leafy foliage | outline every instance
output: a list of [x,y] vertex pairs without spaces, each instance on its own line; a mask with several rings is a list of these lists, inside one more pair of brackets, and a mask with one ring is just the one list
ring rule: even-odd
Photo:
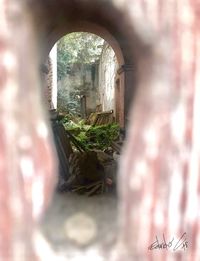
[[107,149],[111,144],[112,142],[118,138],[119,134],[120,127],[116,124],[112,124],[99,126],[95,126],[85,125],[83,121],[79,123],[72,123],[72,121],[69,121],[64,123],[65,128],[68,130],[73,134],[86,150],[98,149],[103,150]]
[[98,60],[101,53],[104,41],[104,40],[96,35],[90,33],[80,32],[78,33],[72,33],[65,36],[58,41],[58,46],[57,44],[58,50],[58,60],[57,64],[58,72],[58,79],[60,79],[70,72],[70,67],[69,65],[74,63],[91,64]]
[[104,150],[109,147],[113,141],[117,139],[119,135],[119,126],[116,124],[108,124],[110,125],[106,125],[90,127],[88,131],[85,134],[86,138],[84,138],[83,133],[81,137],[80,134],[78,137],[80,141],[85,142],[85,144],[88,149],[94,149],[92,148]]

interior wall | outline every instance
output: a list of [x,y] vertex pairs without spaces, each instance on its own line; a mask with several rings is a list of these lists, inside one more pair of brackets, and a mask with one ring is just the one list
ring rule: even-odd
[[52,107],[53,109],[57,109],[57,45],[55,44],[51,50],[49,54],[49,59],[51,59],[52,65],[52,70],[51,87],[52,99],[51,97]]
[[[104,43],[104,44],[101,55],[99,61],[99,77],[98,90],[99,88],[100,103],[102,106],[103,111],[107,111],[112,110],[114,111],[114,115],[116,116],[116,99],[115,94],[116,90],[115,89],[115,82],[117,71],[119,67],[118,63],[117,62],[116,56],[112,48],[108,43]],[[121,110],[120,106],[118,109]]]

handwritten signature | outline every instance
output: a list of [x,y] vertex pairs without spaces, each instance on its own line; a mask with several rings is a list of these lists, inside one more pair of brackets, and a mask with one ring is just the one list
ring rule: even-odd
[[167,242],[165,238],[165,236],[163,233],[163,239],[160,243],[159,241],[157,236],[156,235],[156,239],[148,248],[148,250],[153,250],[158,249],[162,250],[163,249],[167,249],[165,250],[172,249],[174,251],[179,250],[183,250],[185,251],[188,247],[188,242],[186,237],[186,233],[183,233],[181,237],[177,240],[173,237],[171,240]]

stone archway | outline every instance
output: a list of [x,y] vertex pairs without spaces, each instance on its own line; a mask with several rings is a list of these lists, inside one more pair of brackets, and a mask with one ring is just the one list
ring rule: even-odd
[[53,46],[59,39],[65,35],[75,32],[86,32],[95,34],[104,39],[111,46],[115,53],[119,66],[123,66],[125,63],[125,59],[122,51],[120,46],[118,42],[109,31],[105,28],[95,23],[92,23],[84,21],[77,21],[73,23],[67,28],[65,27],[57,28],[56,27],[47,38],[47,44],[45,52],[46,56],[47,55]]
[[119,115],[119,122],[121,127],[125,126],[128,120],[128,113],[133,96],[137,80],[135,70],[137,66],[138,54],[136,50],[142,47],[133,31],[134,30],[124,30],[129,27],[126,17],[116,8],[108,2],[103,4],[99,0],[94,4],[92,1],[88,9],[88,3],[81,2],[77,4],[75,1],[63,3],[58,3],[52,0],[50,5],[43,3],[40,6],[41,20],[36,21],[38,27],[40,31],[38,42],[40,46],[41,56],[42,63],[44,61],[54,44],[63,36],[69,33],[82,31],[96,34],[106,40],[113,49],[116,55],[119,65],[118,75],[117,78],[119,79],[118,92],[119,97],[116,99],[121,103],[116,107],[120,110],[117,114]]
[[[105,28],[95,23],[84,21],[76,21],[72,23],[66,28],[64,25],[60,27],[56,28],[47,36],[46,41],[45,49],[43,54],[45,58],[53,46],[59,39],[65,35],[75,32],[86,32],[95,34],[99,36],[105,40],[112,48],[115,53],[119,66],[116,78],[119,80],[118,89],[115,94],[116,105],[115,107],[117,111],[118,119],[117,119],[121,127],[124,127],[128,112],[128,106],[125,106],[125,104],[131,104],[131,99],[129,102],[130,96],[130,89],[134,87],[133,78],[133,64],[126,64],[126,58],[119,43],[113,35]],[[127,89],[128,95],[125,94]],[[126,41],[126,39],[123,40]]]
[[115,90],[115,103],[116,115],[118,115],[117,120],[121,127],[124,127],[124,124],[126,115],[124,115],[125,110],[124,109],[126,100],[125,102],[124,97],[125,92],[126,88],[127,90],[131,88],[130,86],[132,86],[131,77],[128,80],[128,72],[126,68],[133,68],[129,66],[131,65],[126,65],[125,61],[124,56],[121,49],[119,44],[115,38],[104,28],[95,24],[86,22],[82,22],[84,23],[76,23],[71,25],[71,27],[66,30],[66,28],[62,28],[65,29],[63,31],[57,30],[56,31],[51,33],[51,34],[47,40],[48,45],[45,51],[46,55],[45,54],[45,58],[52,47],[59,39],[65,35],[75,32],[85,32],[92,33],[101,37],[102,38],[110,45],[114,52],[116,56],[118,64],[118,70],[117,70],[115,78],[119,80],[118,83],[117,90]]

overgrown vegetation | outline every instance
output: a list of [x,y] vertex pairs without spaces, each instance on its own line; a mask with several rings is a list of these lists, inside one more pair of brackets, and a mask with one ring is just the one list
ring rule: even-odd
[[77,118],[72,118],[74,117],[69,115],[64,118],[61,121],[66,129],[72,133],[85,149],[86,150],[90,150],[95,149],[104,150],[110,147],[111,143],[118,138],[120,129],[118,124],[115,123],[106,125],[98,126],[97,126],[86,125],[83,120],[78,121]]
[[[91,87],[86,80],[86,74],[84,77],[77,80],[73,77],[73,83],[74,85],[68,96],[68,92],[64,81],[60,87],[60,90],[58,86],[58,111],[68,114],[61,121],[66,129],[72,134],[73,134],[86,150],[97,149],[104,150],[110,146],[113,140],[117,139],[119,132],[119,126],[116,124],[112,124],[100,126],[94,126],[86,125],[85,122],[77,116],[81,114],[80,109],[80,97],[86,93]],[[69,80],[69,76],[73,76],[76,72],[75,68],[83,68],[79,71],[83,71],[86,67],[91,70],[92,77],[94,77],[95,71],[95,63],[99,60],[104,43],[105,44],[104,40],[96,35],[89,33],[82,32],[76,33],[69,34],[59,40],[57,45],[58,57],[57,61],[58,75],[58,80],[65,78]],[[66,85],[68,87],[67,82]]]
[[59,80],[66,76],[70,71],[70,65],[75,63],[82,64],[91,64],[95,63],[96,60],[98,60],[101,53],[104,41],[103,39],[94,34],[83,32],[79,32],[77,33],[72,33],[65,36],[58,41],[57,49],[58,51],[58,60],[57,64],[58,70],[58,78]]
[[119,126],[116,124],[108,124],[110,125],[94,126],[95,127],[91,126],[88,130],[84,131],[82,131],[77,135],[77,139],[84,145],[86,149],[97,149],[104,150],[110,147],[111,143],[118,138],[119,134]]

